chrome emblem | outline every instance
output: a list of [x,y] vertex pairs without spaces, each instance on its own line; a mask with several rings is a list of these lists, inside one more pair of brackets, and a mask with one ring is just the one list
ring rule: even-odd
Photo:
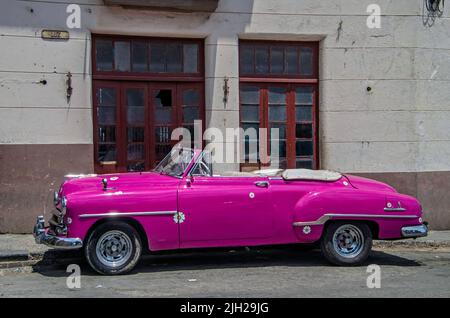
[[252,200],[255,196],[256,195],[252,192],[251,193],[250,191],[249,196]]
[[309,226],[304,226],[303,229],[303,233],[307,235],[311,233],[311,227]]
[[173,218],[174,222],[180,224],[184,222],[185,221],[185,217],[184,213],[180,212],[178,212],[174,214]]

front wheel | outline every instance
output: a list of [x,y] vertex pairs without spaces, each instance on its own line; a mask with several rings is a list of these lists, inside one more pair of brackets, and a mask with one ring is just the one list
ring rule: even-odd
[[136,230],[130,225],[126,223],[114,221],[105,223],[98,226],[90,235],[85,246],[85,254],[88,262],[92,268],[100,274],[113,275],[123,274],[132,270],[137,263],[140,257],[142,249],[142,244],[139,236]]
[[368,258],[372,245],[372,234],[367,224],[356,222],[340,221],[329,224],[324,231],[321,242],[321,249],[323,254],[327,260],[336,265],[347,266],[354,266],[361,265]]

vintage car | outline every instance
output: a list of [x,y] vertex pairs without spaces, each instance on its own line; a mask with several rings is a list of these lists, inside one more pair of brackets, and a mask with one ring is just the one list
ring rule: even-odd
[[261,170],[249,173],[235,172],[218,175],[213,174],[208,151],[178,148],[172,150],[153,171],[121,174],[68,176],[54,196],[55,209],[46,228],[43,216],[38,217],[34,230],[36,241],[53,247],[71,249],[84,247],[85,256],[93,269],[102,274],[119,274],[128,272],[136,265],[143,251],[154,251],[193,248],[228,247],[285,244],[319,243],[325,259],[336,265],[358,265],[363,263],[369,255],[373,239],[388,240],[426,236],[428,231],[426,222],[422,221],[422,207],[415,198],[399,193],[389,185],[360,177],[329,171],[316,171],[303,169]]

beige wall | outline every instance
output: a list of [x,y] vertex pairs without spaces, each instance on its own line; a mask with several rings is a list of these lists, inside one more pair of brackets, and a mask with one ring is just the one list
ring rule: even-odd
[[[108,33],[153,36],[194,37],[205,38],[206,76],[206,111],[207,125],[222,128],[238,126],[238,39],[307,40],[320,40],[320,155],[322,168],[358,173],[450,172],[450,4],[446,4],[444,15],[436,20],[432,27],[425,27],[422,22],[422,0],[377,0],[382,12],[381,29],[370,29],[366,27],[367,7],[373,0],[221,0],[215,13],[181,13],[126,9],[104,6],[102,0],[2,1],[0,14],[0,144],[67,144],[92,145],[90,45],[90,33]],[[82,30],[70,30],[70,41],[47,41],[40,38],[41,29],[65,29],[67,3],[81,4]],[[73,75],[73,95],[69,104],[65,101],[65,74],[70,71]],[[224,77],[229,78],[230,91],[229,102],[224,108],[222,87]],[[44,86],[35,82],[45,78],[49,83]],[[367,93],[366,86],[372,87],[372,91]]]

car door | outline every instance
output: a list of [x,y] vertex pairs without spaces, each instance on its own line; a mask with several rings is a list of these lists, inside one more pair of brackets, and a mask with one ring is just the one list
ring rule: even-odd
[[266,177],[229,177],[197,175],[182,180],[178,192],[178,210],[184,214],[184,220],[179,223],[180,247],[236,246],[254,243],[257,244],[271,237],[273,230],[274,211],[271,200],[270,189],[270,180]]

